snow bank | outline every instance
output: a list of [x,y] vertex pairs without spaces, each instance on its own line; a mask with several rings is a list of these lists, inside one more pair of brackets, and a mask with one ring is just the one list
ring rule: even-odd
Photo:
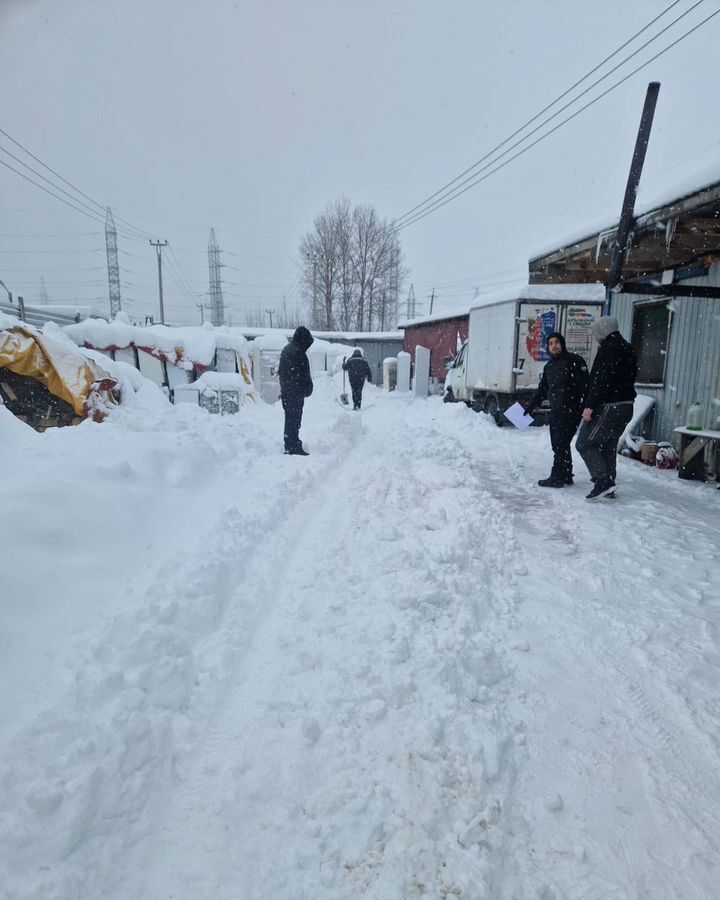
[[40,437],[35,430],[19,419],[6,408],[0,399],[0,444],[7,459],[14,453],[21,453],[32,445],[33,441]]

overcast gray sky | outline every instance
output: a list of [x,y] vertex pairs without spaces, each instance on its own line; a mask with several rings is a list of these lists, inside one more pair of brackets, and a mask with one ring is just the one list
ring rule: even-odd
[[[343,193],[354,203],[370,203],[388,220],[402,215],[483,156],[667,7],[673,8],[611,63],[617,62],[694,5],[695,0],[605,0],[601,3],[578,0],[382,0],[257,0],[0,0],[0,128],[100,204],[142,230],[171,243],[165,280],[167,320],[196,323],[207,286],[208,229],[214,226],[223,252],[226,304],[239,322],[243,309],[297,302],[298,240],[326,204]],[[698,167],[711,165],[720,179],[720,118],[717,114],[720,14],[569,123],[485,181],[400,233],[420,312],[435,288],[435,312],[469,303],[475,286],[484,292],[524,277],[529,256],[576,232],[618,217],[647,83],[662,82],[640,195],[651,198]],[[0,165],[0,279],[30,303],[39,297],[41,275],[52,300],[85,299],[108,305],[103,225],[79,214]],[[123,304],[133,316],[157,312],[156,261],[147,239],[119,239]],[[707,0],[585,97],[586,102],[720,8],[720,0]],[[52,177],[2,134],[0,146]],[[0,160],[38,179],[3,152]]]

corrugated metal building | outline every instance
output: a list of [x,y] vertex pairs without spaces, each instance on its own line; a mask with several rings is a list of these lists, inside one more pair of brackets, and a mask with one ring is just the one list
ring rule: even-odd
[[[612,312],[618,319],[622,334],[640,350],[640,370],[636,386],[637,392],[654,397],[656,404],[654,414],[645,427],[646,437],[663,440],[671,440],[674,428],[686,425],[689,406],[696,400],[702,405],[705,417],[703,425],[707,429],[720,430],[720,299],[695,297],[656,297],[632,294],[620,294],[613,301]],[[720,263],[715,263],[705,277],[689,279],[684,284],[720,287]],[[661,345],[653,336],[642,346],[642,332],[645,322],[656,320],[649,326],[658,337],[665,330],[665,339]],[[643,367],[643,352],[659,357],[659,365],[651,362]]]

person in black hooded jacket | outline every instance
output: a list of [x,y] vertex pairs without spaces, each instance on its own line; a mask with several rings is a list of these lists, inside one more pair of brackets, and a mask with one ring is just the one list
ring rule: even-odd
[[314,340],[309,330],[303,326],[299,326],[295,331],[292,339],[283,349],[280,356],[279,368],[280,396],[285,415],[284,442],[286,454],[308,456],[300,440],[299,435],[305,398],[312,394],[313,385],[307,352]]
[[618,440],[632,418],[636,394],[634,383],[637,376],[637,359],[634,349],[620,334],[618,321],[615,317],[603,316],[591,324],[592,333],[600,345],[591,370],[589,387],[582,416],[583,421],[576,443],[576,448],[585,462],[595,486],[585,498],[592,501],[605,496],[614,497],[616,488],[616,469]]
[[353,410],[361,410],[362,393],[365,381],[372,382],[372,376],[370,368],[366,360],[363,358],[361,349],[357,348],[349,359],[343,359],[342,368],[348,373],[351,389],[353,401]]
[[550,476],[537,482],[540,486],[559,488],[573,483],[572,461],[570,445],[581,419],[588,382],[588,371],[586,362],[581,356],[568,352],[563,334],[554,331],[547,339],[547,349],[550,359],[546,364],[537,390],[525,407],[528,414],[547,398],[550,405],[549,419],[551,443],[554,459]]

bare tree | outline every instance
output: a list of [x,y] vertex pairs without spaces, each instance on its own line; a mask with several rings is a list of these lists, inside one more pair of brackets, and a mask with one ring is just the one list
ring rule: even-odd
[[262,328],[267,326],[267,316],[264,308],[260,306],[257,306],[246,311],[244,315],[245,322],[244,323],[247,327],[254,328]]
[[[256,328],[268,328],[271,322],[273,327],[289,329],[293,329],[306,322],[306,314],[298,305],[288,306],[287,299],[283,298],[281,303],[273,307],[256,306],[246,311],[244,315],[244,323],[247,327]],[[270,312],[272,312],[272,317],[270,320]]]
[[278,328],[294,329],[305,322],[306,316],[303,310],[297,305],[288,308],[287,300],[283,299],[282,303],[280,308],[276,309],[276,320]]
[[384,329],[396,326],[397,297],[405,272],[401,263],[401,251],[397,234],[385,220],[381,220],[372,206],[360,206],[351,210],[349,199],[342,197],[330,204],[314,221],[313,229],[300,240],[300,275],[303,293],[313,326],[320,329],[369,330],[376,324]]

